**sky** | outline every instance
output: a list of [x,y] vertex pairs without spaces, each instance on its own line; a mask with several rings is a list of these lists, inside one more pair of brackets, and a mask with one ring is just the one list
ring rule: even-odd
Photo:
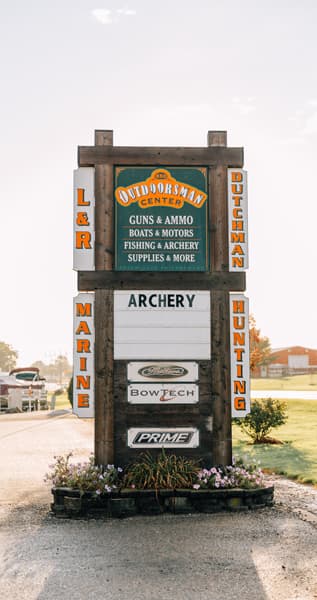
[[195,0],[162,0],[158,3],[147,0],[116,1],[98,0],[0,0],[1,92],[1,225],[0,248],[2,284],[0,298],[0,340],[9,344],[19,352],[19,367],[37,360],[51,362],[60,353],[72,358],[72,299],[76,292],[76,277],[72,269],[72,176],[77,164],[77,145],[94,145],[94,129],[113,129],[115,145],[182,146],[207,146],[207,130],[227,130],[229,146],[243,146],[249,187],[250,268],[247,274],[247,294],[250,299],[250,308],[263,335],[268,336],[274,349],[295,344],[317,349],[316,272],[316,244],[317,200],[315,191],[317,126],[317,3],[313,0]]

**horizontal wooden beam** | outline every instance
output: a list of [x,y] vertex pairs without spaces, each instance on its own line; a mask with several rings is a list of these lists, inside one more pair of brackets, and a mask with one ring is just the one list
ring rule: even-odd
[[230,167],[243,167],[243,148],[234,148],[218,146],[205,147],[201,148],[195,147],[178,148],[170,147],[123,147],[101,146],[78,146],[78,166],[80,167],[104,164],[129,165],[147,165],[151,166],[156,165],[191,166],[205,166],[222,165]]
[[235,273],[225,272],[204,273],[196,272],[145,272],[127,271],[123,272],[103,271],[80,271],[78,274],[78,291],[90,291],[100,289],[115,289],[119,290],[140,289],[173,289],[178,290],[185,289],[240,291],[244,291],[246,287],[246,278],[244,272]]

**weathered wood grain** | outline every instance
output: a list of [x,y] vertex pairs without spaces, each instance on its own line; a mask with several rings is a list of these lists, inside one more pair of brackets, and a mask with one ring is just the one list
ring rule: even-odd
[[155,165],[192,166],[201,166],[216,165],[220,164],[229,167],[243,167],[243,148],[235,148],[216,146],[204,147],[200,148],[196,147],[181,147],[177,148],[171,147],[128,147],[104,146],[79,146],[78,151],[78,162],[79,166],[91,166],[104,164],[121,165],[146,165],[150,166]]
[[[114,251],[113,250],[114,245],[113,232],[113,169],[111,164],[100,164],[95,166],[95,197],[96,201],[95,208],[95,261],[96,269],[104,269],[111,270],[113,266]],[[98,131],[95,131],[95,140],[96,148],[111,148],[113,143],[113,131]]]
[[95,387],[95,459],[97,464],[104,464],[113,463],[114,455],[114,434],[113,411],[113,299],[113,292],[110,290],[97,290],[95,296]]
[[227,131],[208,131],[207,138],[207,145],[210,147],[220,147],[218,146],[226,147],[227,145]]
[[232,443],[231,420],[230,367],[230,328],[229,305],[229,293],[225,291],[217,291],[213,290],[211,293],[211,362],[212,384],[213,422],[213,458],[216,464],[228,465],[232,463]]
[[210,273],[168,272],[163,273],[157,272],[137,272],[133,271],[121,272],[99,271],[80,271],[78,274],[78,291],[90,291],[98,289],[118,289],[122,290],[137,289],[160,289],[189,290],[193,289],[202,290],[207,290],[218,289],[234,291],[244,291],[246,286],[246,278],[245,273],[214,272]]
[[210,209],[209,213],[210,219],[210,259],[212,271],[229,271],[228,229],[227,187],[227,168],[222,165],[210,168],[209,181]]
[[[228,212],[227,189],[227,165],[219,164],[210,168],[209,173],[209,207],[210,229],[210,249],[211,271],[229,271],[228,233]],[[219,135],[227,132],[208,132],[208,142],[212,145],[216,143],[226,144],[226,135]]]

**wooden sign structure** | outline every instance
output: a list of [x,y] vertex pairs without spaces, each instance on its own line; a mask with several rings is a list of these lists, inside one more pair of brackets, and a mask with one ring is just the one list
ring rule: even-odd
[[[157,453],[162,447],[175,449],[176,453],[202,458],[205,464],[230,464],[232,460],[231,423],[231,399],[234,414],[242,416],[248,412],[248,342],[247,299],[241,294],[245,289],[245,270],[247,266],[247,237],[246,174],[243,170],[243,148],[227,148],[227,134],[222,131],[208,131],[208,146],[201,148],[113,147],[113,131],[95,131],[95,146],[78,148],[78,170],[75,175],[75,198],[74,267],[78,272],[77,319],[75,326],[75,353],[79,370],[74,376],[75,410],[79,415],[78,396],[86,412],[82,416],[90,416],[90,393],[95,396],[95,455],[97,464],[113,463],[124,466],[146,448]],[[87,369],[90,351],[88,318],[94,310],[95,343],[94,350],[95,369],[91,380]]]

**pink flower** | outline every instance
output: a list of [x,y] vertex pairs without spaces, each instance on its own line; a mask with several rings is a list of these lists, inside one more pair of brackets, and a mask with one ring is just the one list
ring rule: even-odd
[[199,484],[195,484],[194,483],[193,488],[197,490],[200,489],[200,485]]

